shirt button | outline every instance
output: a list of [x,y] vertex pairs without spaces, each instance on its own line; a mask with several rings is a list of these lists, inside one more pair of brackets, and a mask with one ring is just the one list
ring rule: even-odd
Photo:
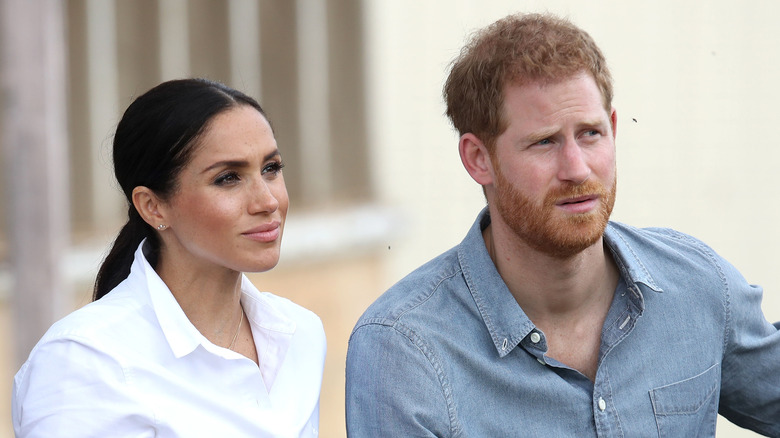
[[537,360],[540,364],[545,365],[546,365],[545,361],[541,358],[537,358]]
[[532,332],[530,336],[530,338],[531,342],[535,344],[539,342],[541,339],[541,337],[539,333],[537,332]]
[[604,399],[600,397],[598,401],[598,408],[602,411],[604,411],[606,408],[606,403]]

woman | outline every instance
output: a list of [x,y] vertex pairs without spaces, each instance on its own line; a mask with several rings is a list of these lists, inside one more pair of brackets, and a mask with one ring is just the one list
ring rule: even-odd
[[98,273],[93,302],[53,325],[36,346],[14,379],[13,422],[17,437],[219,436],[286,437],[317,436],[319,395],[325,351],[324,333],[319,317],[289,301],[257,290],[242,273],[267,271],[277,264],[288,199],[282,172],[283,165],[270,124],[258,103],[244,94],[212,81],[196,79],[164,82],[132,102],[117,127],[113,145],[115,175],[129,203],[129,217]]

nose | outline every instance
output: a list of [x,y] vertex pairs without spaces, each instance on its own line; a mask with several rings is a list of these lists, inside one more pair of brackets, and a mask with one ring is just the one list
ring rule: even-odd
[[249,214],[266,213],[274,213],[279,207],[279,201],[271,188],[265,180],[261,179],[251,187],[249,197]]
[[577,142],[573,139],[567,139],[559,150],[558,163],[558,179],[562,181],[567,181],[576,184],[580,184],[586,181],[591,174],[591,170],[585,159],[583,150]]

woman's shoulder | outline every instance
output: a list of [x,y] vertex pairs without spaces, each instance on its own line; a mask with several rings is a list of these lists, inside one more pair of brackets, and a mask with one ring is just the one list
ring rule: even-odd
[[136,292],[120,286],[99,300],[89,303],[58,320],[50,327],[37,344],[32,353],[41,346],[47,344],[71,341],[100,349],[107,348],[120,342],[122,337],[140,333],[140,320],[144,319],[144,313],[141,309],[145,305]]
[[[109,424],[111,415],[123,415],[119,406],[127,401],[129,396],[125,386],[130,377],[126,350],[128,339],[136,337],[136,344],[148,342],[143,329],[143,322],[131,300],[120,299],[119,294],[112,297],[107,295],[99,300],[88,304],[74,311],[53,324],[32,350],[29,356],[14,377],[12,400],[14,422],[17,431],[44,430],[50,431],[67,423],[69,430],[75,431],[82,427],[95,427],[96,423],[80,423],[79,419],[88,417],[96,408],[82,402],[86,400],[97,400],[109,407],[101,411],[101,425]],[[67,418],[60,416],[61,412],[68,412]]]
[[[54,323],[49,328],[33,348],[28,357],[16,376],[15,383],[19,385],[30,377],[30,371],[35,370],[36,376],[58,376],[63,379],[66,374],[76,379],[73,369],[75,364],[82,364],[75,368],[96,370],[121,369],[116,355],[111,352],[116,350],[115,346],[121,344],[122,340],[115,337],[132,322],[127,321],[132,310],[124,308],[118,300],[107,296],[97,301],[92,302],[72,312]],[[91,378],[88,373],[83,379]],[[113,362],[114,366],[108,365]]]

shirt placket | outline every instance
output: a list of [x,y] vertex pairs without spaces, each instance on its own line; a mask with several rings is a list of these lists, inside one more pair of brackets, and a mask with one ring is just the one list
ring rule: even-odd
[[618,367],[621,365],[610,363],[610,353],[632,330],[640,314],[638,307],[632,304],[631,299],[636,296],[640,301],[642,296],[637,296],[637,292],[631,291],[622,280],[616,291],[616,295],[613,301],[612,308],[607,317],[602,332],[602,343],[600,351],[599,366],[593,387],[593,409],[597,435],[605,437],[624,437],[620,422],[620,416],[614,401],[614,394],[609,372],[612,367]]

